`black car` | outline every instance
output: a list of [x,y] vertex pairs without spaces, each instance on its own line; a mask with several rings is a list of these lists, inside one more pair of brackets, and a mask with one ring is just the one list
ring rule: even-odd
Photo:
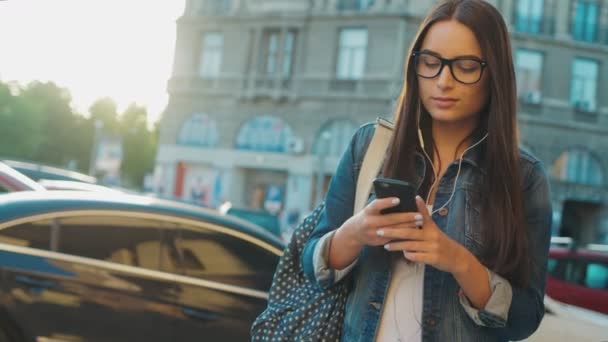
[[266,306],[268,289],[283,246],[280,240],[260,227],[198,207],[140,196],[86,192],[24,192],[0,196],[0,341],[249,341],[249,329],[254,319]]

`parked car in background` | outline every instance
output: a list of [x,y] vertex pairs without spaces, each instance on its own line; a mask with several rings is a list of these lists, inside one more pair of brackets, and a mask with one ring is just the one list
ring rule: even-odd
[[45,190],[44,187],[8,165],[4,163],[0,162],[0,193],[4,193],[20,191],[36,191]]
[[259,313],[266,307],[267,295],[283,244],[278,238],[258,226],[199,207],[149,197],[95,192],[48,191],[44,192],[22,192],[0,196],[0,340],[17,341],[65,340],[70,341],[180,341],[202,339],[212,341],[248,341],[250,326]]
[[264,228],[276,236],[281,236],[280,222],[278,217],[266,211],[260,210],[241,208],[236,208],[231,205],[229,201],[220,206],[219,211],[228,215],[234,216],[255,224]]
[[74,171],[36,163],[12,160],[1,160],[6,164],[25,175],[33,180],[37,181],[41,179],[61,180],[76,181],[94,184],[97,182],[97,179],[88,175]]
[[125,192],[120,190],[101,185],[88,183],[77,181],[58,180],[40,179],[38,183],[48,190],[76,191],[89,191],[100,192],[121,193]]
[[[552,246],[549,253],[547,285],[546,292],[552,298],[558,301],[602,313],[608,315],[608,253],[589,249],[575,248],[567,246]],[[608,340],[608,326],[607,328],[606,340]]]

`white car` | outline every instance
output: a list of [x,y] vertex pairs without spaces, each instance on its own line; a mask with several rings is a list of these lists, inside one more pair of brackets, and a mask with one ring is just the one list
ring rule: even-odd
[[608,341],[608,316],[603,314],[559,302],[545,295],[545,315],[537,331],[525,341],[536,342],[574,341],[579,342],[597,342]]

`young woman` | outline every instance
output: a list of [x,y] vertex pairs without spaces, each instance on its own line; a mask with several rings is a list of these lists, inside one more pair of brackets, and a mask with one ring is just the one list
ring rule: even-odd
[[374,194],[362,212],[352,215],[357,176],[368,144],[374,131],[373,124],[364,125],[356,133],[341,160],[326,197],[326,210],[305,246],[301,263],[308,277],[324,288],[343,280],[353,284],[345,312],[342,340],[347,341],[504,341],[524,339],[536,330],[544,314],[543,303],[547,257],[550,235],[551,209],[547,178],[541,163],[533,156],[518,149],[515,75],[508,31],[500,13],[483,0],[452,0],[439,3],[423,21],[406,60],[405,82],[395,114],[396,128],[380,174],[384,177],[406,180],[417,187],[417,212],[380,214],[381,210],[398,204],[397,198],[375,199]]

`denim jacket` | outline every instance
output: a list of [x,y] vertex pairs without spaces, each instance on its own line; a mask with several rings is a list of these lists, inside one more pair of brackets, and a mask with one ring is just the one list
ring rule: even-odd
[[[458,284],[452,275],[427,265],[424,274],[423,298],[421,327],[423,341],[497,341],[520,340],[529,336],[537,329],[544,314],[543,301],[552,212],[547,177],[542,165],[533,155],[520,151],[520,163],[523,185],[525,214],[531,262],[534,272],[528,287],[520,288],[512,285],[500,275],[488,270],[492,294],[485,308],[477,311],[461,292]],[[326,196],[326,209],[304,248],[301,263],[306,276],[323,288],[329,287],[351,274],[347,279],[354,283],[348,298],[342,334],[342,341],[371,341],[375,339],[391,275],[391,255],[381,246],[377,247],[365,246],[356,261],[344,270],[331,269],[327,264],[329,241],[333,232],[352,216],[357,179],[367,147],[376,127],[371,123],[362,126],[355,134],[341,159]],[[438,227],[451,238],[464,246],[478,257],[483,247],[479,209],[484,198],[477,186],[485,171],[479,166],[480,155],[479,148],[475,147],[465,154],[453,198],[445,210],[441,210],[432,216]],[[448,167],[436,190],[435,207],[440,206],[448,200],[452,192],[458,166],[456,162]],[[424,157],[417,153],[416,160],[417,187],[421,182],[427,166]],[[369,202],[375,197],[372,193]]]

